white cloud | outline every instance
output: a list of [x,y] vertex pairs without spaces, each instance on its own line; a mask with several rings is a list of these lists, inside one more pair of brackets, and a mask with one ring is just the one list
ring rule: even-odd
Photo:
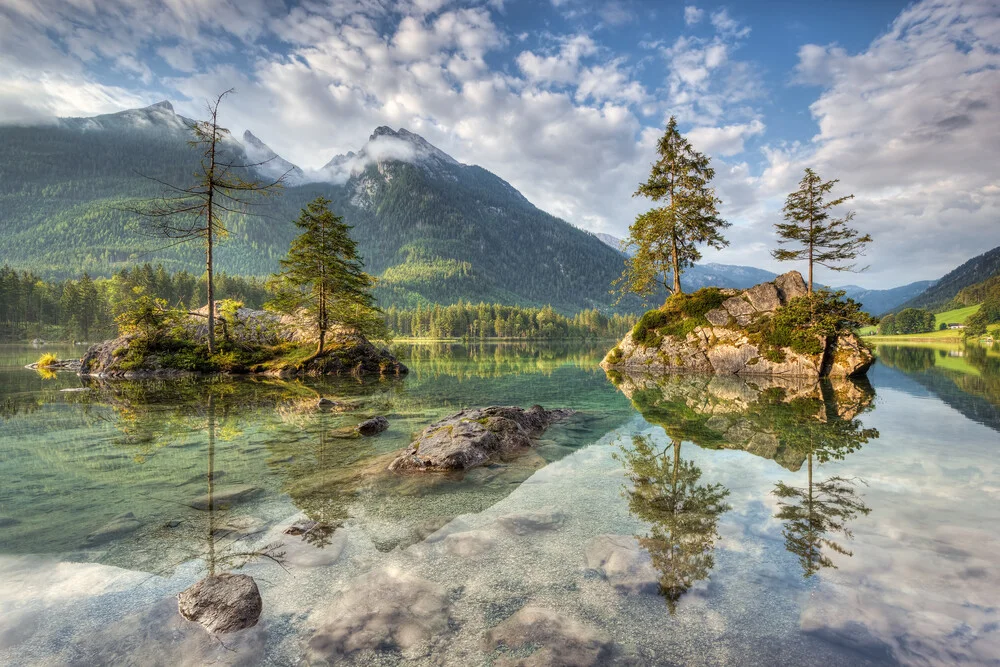
[[735,124],[718,127],[712,127],[702,126],[693,128],[686,135],[697,150],[713,155],[730,156],[743,152],[745,138],[762,134],[766,126],[759,120],[755,119],[749,123]]
[[814,166],[823,178],[841,178],[838,192],[855,194],[856,223],[876,237],[867,261],[872,266],[870,279],[889,284],[939,276],[968,258],[1000,243],[1000,194],[996,185],[1000,180],[1000,115],[1000,15],[990,3],[966,3],[950,0],[932,0],[905,9],[886,32],[861,53],[849,55],[841,47],[808,45],[799,50],[798,80],[827,85],[810,109],[820,129],[810,145],[787,151],[772,151],[761,183],[776,194],[792,189],[805,166]]
[[704,17],[705,11],[695,6],[686,6],[684,9],[684,20],[687,25],[693,25],[699,23]]

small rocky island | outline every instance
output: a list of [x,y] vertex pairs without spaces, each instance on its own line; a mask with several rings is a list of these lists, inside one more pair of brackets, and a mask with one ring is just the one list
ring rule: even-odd
[[336,328],[329,331],[322,351],[317,351],[316,338],[304,324],[289,316],[281,316],[268,311],[242,308],[216,314],[222,330],[217,352],[210,354],[204,344],[206,326],[201,318],[207,310],[203,309],[180,319],[142,328],[138,327],[114,339],[92,345],[80,361],[79,372],[81,376],[134,379],[218,373],[241,374],[263,374],[277,377],[332,375],[402,375],[409,371],[388,349],[376,346],[363,335],[349,328]]
[[852,330],[850,320],[861,313],[854,302],[844,301],[829,293],[808,294],[805,282],[796,270],[745,290],[704,288],[693,293],[672,296],[661,309],[647,312],[628,335],[607,354],[601,364],[605,370],[625,370],[649,372],[696,372],[747,376],[848,377],[863,375],[874,362],[874,355]]

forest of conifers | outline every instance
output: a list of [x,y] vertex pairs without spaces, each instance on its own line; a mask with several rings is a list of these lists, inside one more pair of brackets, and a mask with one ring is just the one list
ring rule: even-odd
[[[183,271],[171,274],[161,265],[146,264],[120,271],[110,278],[92,278],[86,274],[76,280],[46,281],[33,273],[16,271],[7,267],[0,268],[0,341],[18,341],[35,338],[90,341],[115,335],[115,316],[127,310],[138,295],[143,294],[163,299],[171,306],[195,309],[206,301],[206,279]],[[482,303],[460,303],[448,306],[419,306],[413,309],[400,309],[392,305],[384,314],[390,330],[397,336],[431,338],[620,338],[631,328],[635,318],[616,314],[606,315],[594,309],[584,310],[571,317],[561,315],[551,307],[535,308]],[[271,296],[262,279],[232,276],[222,273],[215,276],[215,298],[239,301],[249,308],[261,308]]]

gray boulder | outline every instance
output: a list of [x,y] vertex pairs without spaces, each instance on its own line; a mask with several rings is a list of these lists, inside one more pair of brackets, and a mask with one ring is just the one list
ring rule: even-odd
[[528,410],[516,407],[493,407],[465,410],[434,423],[418,435],[411,445],[394,459],[389,466],[391,471],[465,470],[531,447],[536,439],[553,423],[572,415],[574,411],[566,409],[547,410],[537,405]]
[[373,436],[383,432],[389,428],[389,421],[383,416],[377,416],[363,422],[357,426],[358,433],[363,436]]
[[179,594],[178,599],[178,611],[184,618],[199,623],[212,633],[227,633],[242,630],[256,625],[262,610],[262,601],[257,585],[250,576],[226,573],[206,577]]
[[511,514],[500,517],[497,522],[510,532],[519,535],[542,531],[555,530],[562,526],[566,517],[564,513],[557,510],[540,510],[540,511]]

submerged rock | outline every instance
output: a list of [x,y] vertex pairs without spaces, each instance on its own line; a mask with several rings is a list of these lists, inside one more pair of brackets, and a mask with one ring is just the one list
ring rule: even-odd
[[223,509],[256,496],[263,492],[261,488],[251,485],[226,485],[214,489],[211,495],[207,493],[196,498],[192,501],[190,506],[198,510],[208,510],[210,503],[215,510]]
[[10,517],[0,516],[0,528],[15,526],[21,524],[20,520]]
[[[601,364],[605,368],[659,373],[677,371],[753,376],[850,377],[864,374],[874,362],[874,355],[853,332],[845,331],[835,336],[816,335],[815,353],[797,351],[789,347],[768,346],[759,335],[753,334],[756,323],[772,317],[792,300],[807,294],[807,285],[796,270],[777,277],[773,282],[762,283],[743,291],[727,290],[701,291],[702,297],[692,296],[694,303],[700,298],[715,296],[719,305],[699,315],[679,315],[661,311],[660,316],[674,318],[655,326],[637,339],[631,331],[605,357]],[[676,317],[683,317],[683,327],[678,327]]]
[[262,601],[257,585],[250,576],[226,573],[206,577],[179,594],[178,599],[178,610],[184,618],[199,623],[212,633],[227,633],[242,630],[256,625],[262,610]]
[[498,523],[509,531],[517,535],[523,535],[534,532],[558,529],[564,522],[566,517],[564,513],[556,510],[543,510],[532,512],[526,512],[506,515],[499,518]]
[[428,653],[430,643],[440,639],[449,630],[449,603],[446,590],[440,585],[394,568],[386,568],[373,571],[359,577],[349,584],[308,643],[308,657],[310,661],[330,664],[369,652],[401,653],[405,659],[413,659]]
[[[493,663],[498,666],[539,667],[589,667],[610,661],[613,645],[607,633],[593,626],[544,608],[527,606],[488,632],[486,638],[487,650],[508,649],[518,656],[505,656]],[[529,655],[522,657],[525,651],[532,651]]]
[[92,546],[106,543],[122,537],[138,529],[142,526],[141,522],[137,520],[132,512],[129,512],[116,517],[106,524],[87,536],[86,540],[87,544]]
[[337,404],[336,402],[330,399],[325,397],[321,397],[317,402],[317,406],[321,408],[328,408],[336,406]]
[[358,433],[363,436],[373,436],[383,432],[389,428],[389,421],[383,416],[377,416],[363,422],[357,426]]
[[516,407],[493,407],[465,410],[434,423],[418,435],[408,448],[393,460],[388,469],[395,471],[426,470],[465,470],[482,464],[492,459],[532,447],[534,442],[551,424],[574,414],[574,410],[564,409],[547,410],[537,405],[528,410]]

